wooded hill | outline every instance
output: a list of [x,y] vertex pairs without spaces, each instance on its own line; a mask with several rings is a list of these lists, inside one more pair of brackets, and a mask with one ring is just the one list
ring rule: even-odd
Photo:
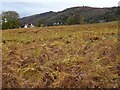
[[77,24],[88,23],[92,23],[105,22],[116,21],[118,16],[118,7],[105,8],[101,8],[91,7],[84,6],[82,7],[76,7],[68,8],[62,11],[56,12],[54,12],[52,11],[40,14],[32,15],[33,16],[24,17],[20,19],[22,25],[23,24],[31,24],[31,23],[37,26],[40,26],[42,24],[46,25],[50,26],[48,25],[67,24]]

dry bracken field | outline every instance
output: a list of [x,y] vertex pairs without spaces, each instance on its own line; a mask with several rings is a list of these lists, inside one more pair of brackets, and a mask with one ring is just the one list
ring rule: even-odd
[[120,60],[118,53],[119,49],[118,44],[118,30],[117,26],[118,26],[117,22],[113,22],[109,23],[91,24],[82,25],[64,26],[60,26],[33,28],[24,29],[24,28],[20,29],[6,30],[2,31],[2,60],[3,58],[2,65],[2,77],[3,83],[2,81],[3,88],[115,88],[119,87],[120,83],[119,82],[119,68],[120,70],[119,62],[119,58]]

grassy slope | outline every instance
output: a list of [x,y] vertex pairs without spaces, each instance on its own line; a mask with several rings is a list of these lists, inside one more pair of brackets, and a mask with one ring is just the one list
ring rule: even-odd
[[117,50],[118,50],[117,43],[117,25],[116,21],[111,23],[95,24],[68,26],[45,27],[43,28],[21,29],[15,30],[9,30],[3,31],[3,87],[67,87],[65,88],[72,87],[79,87],[83,88],[88,87],[118,87],[118,73],[117,75],[118,70],[117,69],[118,65]]

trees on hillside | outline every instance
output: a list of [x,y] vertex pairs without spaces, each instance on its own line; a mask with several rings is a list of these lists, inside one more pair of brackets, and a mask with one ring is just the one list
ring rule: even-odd
[[2,12],[1,17],[2,15],[2,30],[7,29],[11,29],[18,28],[20,26],[19,15],[17,12],[13,11],[5,11],[7,12]]
[[83,16],[76,14],[77,15],[70,16],[67,21],[68,26],[69,25],[82,24],[84,23],[84,18],[85,20],[84,16]]
[[40,27],[43,27],[45,24],[45,19],[41,19],[38,21],[38,25],[36,26]]
[[74,23],[74,18],[71,16],[70,16],[67,21],[67,24],[70,25],[74,24],[75,22]]
[[118,19],[117,16],[116,12],[109,12],[104,15],[104,19],[108,22],[115,21]]

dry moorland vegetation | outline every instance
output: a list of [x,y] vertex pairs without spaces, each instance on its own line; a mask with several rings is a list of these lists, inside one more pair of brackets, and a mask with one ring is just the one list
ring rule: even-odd
[[3,71],[2,75],[3,83],[2,83],[4,88],[45,88],[43,87],[52,88],[88,88],[86,87],[93,88],[99,88],[97,87],[106,88],[114,88],[119,87],[120,83],[119,82],[119,68],[118,41],[118,35],[117,22],[113,22],[109,23],[93,24],[84,25],[62,26],[45,27],[35,28],[23,29],[5,30],[1,33],[3,33],[2,42],[2,49],[3,53],[2,54],[3,58],[2,67]]

